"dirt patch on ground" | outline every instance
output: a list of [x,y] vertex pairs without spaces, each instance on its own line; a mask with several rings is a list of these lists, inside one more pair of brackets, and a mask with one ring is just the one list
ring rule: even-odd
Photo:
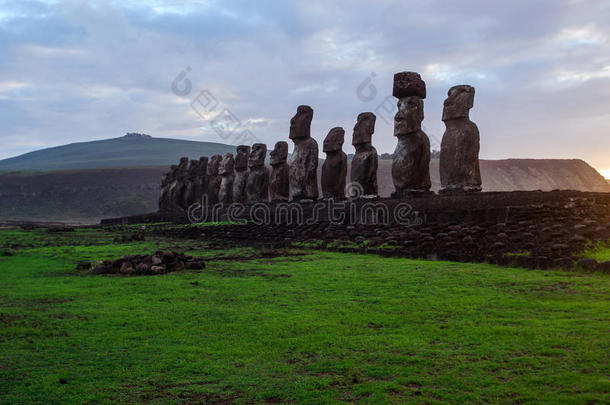
[[530,287],[529,291],[537,293],[553,293],[574,294],[578,292],[569,288],[573,286],[573,283],[563,282],[559,282],[551,285],[534,286]]

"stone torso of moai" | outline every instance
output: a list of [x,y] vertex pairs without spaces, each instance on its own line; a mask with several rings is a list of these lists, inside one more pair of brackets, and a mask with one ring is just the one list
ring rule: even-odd
[[391,196],[395,198],[401,198],[414,195],[430,193],[431,184],[430,173],[430,142],[428,136],[421,130],[421,123],[424,118],[423,100],[426,96],[426,90],[425,83],[416,72],[401,72],[394,75],[394,81],[393,96],[399,99],[398,110],[395,116],[394,135],[399,139],[394,154],[392,166],[392,178],[396,190]]
[[177,173],[178,166],[171,164],[170,171],[163,176],[161,185],[162,191],[161,196],[159,200],[159,210],[166,211],[174,209],[173,202],[171,196],[174,189],[176,185]]
[[476,192],[481,191],[481,178],[479,164],[480,137],[477,126],[469,118],[469,111],[473,106],[475,91],[473,87],[466,85],[459,85],[451,88],[448,93],[448,97],[444,102],[444,106],[442,119],[446,126],[441,145],[440,160],[441,193],[454,192]]
[[176,183],[171,193],[172,206],[176,208],[186,209],[187,206],[185,198],[186,191],[187,185],[188,171],[189,161],[187,157],[182,157],[176,171]]
[[242,204],[247,202],[247,197],[246,190],[248,178],[248,161],[250,153],[250,146],[244,145],[237,146],[235,161],[235,177],[233,185],[233,202]]
[[343,199],[345,196],[345,192],[347,169],[347,156],[342,150],[345,132],[343,128],[339,127],[335,127],[330,130],[323,144],[323,151],[327,155],[322,167],[321,180],[322,194],[325,199]]
[[234,167],[235,161],[232,153],[226,153],[223,157],[219,172],[222,178],[220,186],[219,195],[219,202],[224,205],[230,205],[233,201],[233,188],[235,175],[234,172]]
[[293,201],[306,200],[316,200],[318,196],[317,174],[318,160],[318,144],[310,135],[310,128],[313,115],[313,111],[310,106],[302,105],[297,108],[296,115],[290,120],[290,130],[289,137],[294,143],[294,150],[289,165],[289,189],[290,197]]
[[[350,175],[350,179],[351,185],[348,197],[360,197],[356,194],[362,194],[359,196],[377,196],[378,192],[377,176],[378,162],[378,155],[376,150],[372,145],[372,135],[374,132],[376,117],[372,112],[366,112],[358,115],[357,122],[353,130],[353,135],[352,144],[356,150],[355,154],[352,160]],[[354,191],[354,187],[359,188],[358,192]]]
[[270,153],[270,164],[272,168],[270,178],[270,200],[276,202],[284,202],[289,200],[289,167],[286,161],[288,153],[288,142],[280,141],[275,144],[274,148]]
[[247,202],[250,203],[263,202],[268,200],[268,194],[269,174],[265,164],[265,159],[267,151],[266,145],[261,143],[257,143],[252,146],[252,150],[249,156],[248,163],[249,171],[246,190],[247,198]]
[[208,166],[208,182],[206,194],[207,200],[208,205],[213,205],[218,203],[218,198],[220,187],[221,181],[221,177],[219,174],[219,170],[222,159],[222,155],[213,155],[210,159]]

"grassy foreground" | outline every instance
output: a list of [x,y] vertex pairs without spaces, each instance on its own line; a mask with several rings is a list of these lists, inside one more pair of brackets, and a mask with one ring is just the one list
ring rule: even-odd
[[[263,257],[254,249],[209,250],[199,241],[150,240],[124,244],[111,243],[118,234],[90,228],[62,235],[38,231],[0,230],[0,288],[0,403],[332,403],[610,403],[609,276],[601,274],[500,268],[492,265],[421,261],[316,251],[287,251],[283,257]],[[116,258],[125,254],[150,253],[159,248],[173,248],[208,257],[207,269],[144,277],[97,276],[74,270],[78,261]]]

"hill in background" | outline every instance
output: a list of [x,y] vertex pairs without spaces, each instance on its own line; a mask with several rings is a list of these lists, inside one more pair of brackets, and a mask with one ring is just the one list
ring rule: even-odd
[[154,138],[149,135],[130,133],[122,137],[96,141],[76,143],[39,150],[8,159],[0,160],[0,171],[23,171],[96,168],[115,167],[164,166],[174,164],[183,156],[190,156],[195,157],[219,154],[223,155],[228,152],[235,152],[235,147],[226,144],[163,138]]

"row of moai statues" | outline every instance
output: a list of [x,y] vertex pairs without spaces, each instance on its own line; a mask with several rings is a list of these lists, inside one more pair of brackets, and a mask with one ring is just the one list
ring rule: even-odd
[[[294,151],[288,164],[288,144],[283,141],[277,142],[270,154],[271,171],[264,165],[268,147],[258,142],[251,147],[244,145],[237,146],[235,157],[230,153],[190,161],[185,157],[164,176],[162,184],[163,191],[159,204],[161,209],[186,208],[206,196],[207,204],[251,203],[269,201],[311,201],[319,198],[317,177],[318,159],[318,144],[311,136],[312,107],[301,105],[291,120],[289,137],[294,144]],[[393,96],[398,99],[398,110],[395,116],[394,133],[398,140],[392,163],[392,174],[395,190],[391,197],[400,198],[431,193],[430,164],[430,140],[421,127],[424,116],[423,101],[426,97],[426,84],[416,72],[401,72],[394,75]],[[446,126],[441,145],[440,162],[441,192],[481,192],[481,180],[479,166],[479,132],[476,125],[468,117],[474,101],[474,87],[465,85],[451,87],[445,100],[442,118]],[[378,155],[372,143],[376,117],[372,112],[358,114],[351,141],[355,149],[350,172],[351,186],[357,188],[357,195],[373,197],[378,195],[377,175]],[[323,199],[341,199],[346,197],[347,157],[342,150],[345,132],[340,126],[330,130],[323,143],[323,152],[327,155],[322,167],[321,183]]]

